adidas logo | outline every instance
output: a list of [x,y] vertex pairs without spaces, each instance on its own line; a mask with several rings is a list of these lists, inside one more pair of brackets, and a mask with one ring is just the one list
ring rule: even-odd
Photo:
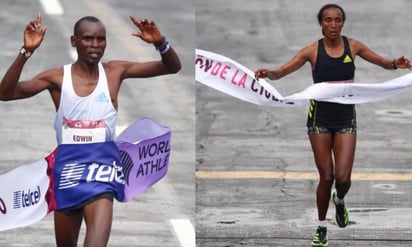
[[346,55],[343,61],[343,63],[348,63],[352,62],[352,60],[349,55]]
[[100,94],[96,97],[95,102],[109,102],[109,99],[103,91],[101,94]]

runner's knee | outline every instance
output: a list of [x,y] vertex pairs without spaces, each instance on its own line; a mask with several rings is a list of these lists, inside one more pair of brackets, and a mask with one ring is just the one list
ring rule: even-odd
[[320,184],[327,185],[327,186],[331,186],[333,184],[334,180],[334,175],[332,174],[321,174],[320,177]]
[[340,189],[344,190],[348,190],[349,189],[351,185],[351,181],[350,178],[339,179],[337,178],[336,177],[335,186],[338,190]]

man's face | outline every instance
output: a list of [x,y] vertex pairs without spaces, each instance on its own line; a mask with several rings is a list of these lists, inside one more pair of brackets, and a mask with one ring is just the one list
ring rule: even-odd
[[72,47],[76,47],[78,55],[78,59],[86,62],[92,64],[97,64],[103,56],[106,46],[106,33],[104,25],[100,22],[82,21],[79,26],[77,31],[71,38]]

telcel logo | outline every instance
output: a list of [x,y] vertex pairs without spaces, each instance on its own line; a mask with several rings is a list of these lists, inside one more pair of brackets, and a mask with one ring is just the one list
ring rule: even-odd
[[102,182],[110,182],[115,181],[119,183],[124,184],[125,183],[124,176],[122,171],[122,167],[116,165],[116,162],[113,162],[113,166],[103,164],[99,164],[101,165],[95,163],[91,164],[88,168],[87,182],[97,181]]
[[14,199],[13,208],[23,208],[31,206],[36,204],[40,201],[41,197],[41,193],[40,188],[38,185],[37,188],[33,191],[32,192],[29,188],[27,192],[25,190],[19,191],[14,192]]

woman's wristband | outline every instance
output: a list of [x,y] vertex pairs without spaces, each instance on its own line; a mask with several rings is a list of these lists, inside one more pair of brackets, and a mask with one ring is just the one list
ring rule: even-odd
[[268,77],[270,80],[274,80],[277,78],[274,78],[273,71],[269,71],[268,73]]
[[395,70],[399,68],[396,66],[396,62],[395,64],[396,59],[394,59],[391,64],[391,69]]

